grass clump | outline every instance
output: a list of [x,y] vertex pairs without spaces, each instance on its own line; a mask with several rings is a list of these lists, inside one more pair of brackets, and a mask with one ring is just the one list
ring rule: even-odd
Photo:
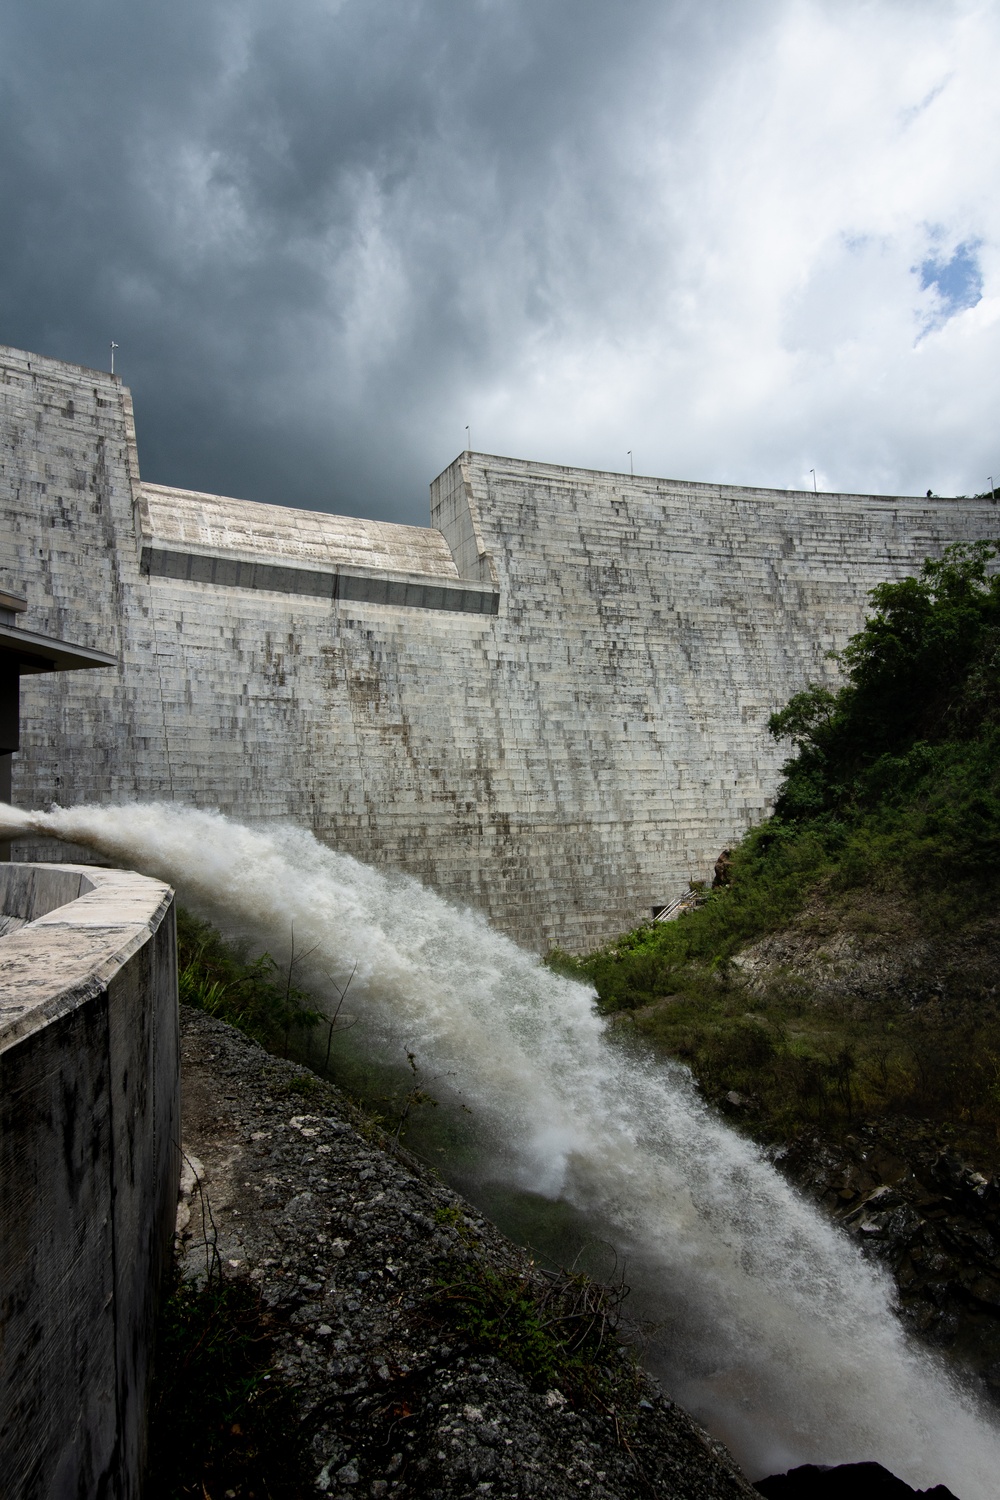
[[605,1287],[581,1274],[565,1272],[534,1276],[512,1269],[494,1269],[474,1259],[460,1265],[445,1263],[429,1305],[473,1346],[508,1361],[537,1389],[556,1387],[568,1396],[580,1398],[607,1397],[613,1376],[607,1365],[607,1346],[619,1323],[621,1304],[628,1292],[624,1286]]
[[465,1215],[460,1207],[455,1205],[437,1207],[433,1216],[435,1223],[442,1226],[453,1228],[461,1231],[464,1226]]
[[273,1367],[273,1322],[261,1305],[255,1288],[246,1280],[214,1276],[202,1284],[174,1278],[160,1307],[150,1414],[146,1493],[150,1500],[177,1500],[234,1495],[240,1500],[296,1500],[307,1491],[307,1462],[291,1390]]
[[178,906],[177,915],[179,997],[181,1002],[205,1011],[242,1030],[268,1050],[286,1056],[293,1044],[301,1044],[323,1018],[312,1006],[308,995],[292,983],[292,964],[284,972],[267,952],[253,960],[238,948],[226,942],[212,926]]

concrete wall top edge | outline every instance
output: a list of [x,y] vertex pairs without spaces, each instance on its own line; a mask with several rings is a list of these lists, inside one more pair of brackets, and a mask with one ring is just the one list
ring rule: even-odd
[[147,540],[158,545],[243,555],[248,561],[268,557],[330,565],[340,564],[458,581],[459,575],[447,541],[439,530],[267,504],[143,483],[140,488],[147,507],[143,522]]
[[107,371],[62,360],[54,357],[21,350],[10,346],[0,345],[0,364],[22,369],[27,373],[37,373],[49,377],[64,378],[78,384],[81,375],[89,381],[101,383],[118,391],[127,390],[123,385],[121,377],[117,375],[113,376]]
[[[0,1053],[101,990],[158,928],[174,897],[171,888],[163,882],[128,871],[106,870],[89,866],[45,865],[42,877],[81,876],[81,894],[74,900],[52,909],[0,941]],[[31,867],[20,865],[12,868],[25,872]]]
[[[553,483],[575,484],[604,482],[618,490],[656,488],[664,492],[701,494],[716,498],[720,496],[744,496],[749,499],[792,498],[813,503],[847,502],[851,504],[874,503],[881,507],[895,504],[927,506],[927,496],[906,496],[856,492],[782,488],[775,486],[749,486],[720,481],[696,481],[556,464],[504,456],[473,452],[463,454],[437,476],[435,484],[459,461],[488,474],[492,470],[509,478],[518,476]],[[952,497],[933,495],[933,504],[969,504],[976,500],[988,509],[990,503],[988,497]]]
[[52,911],[75,900],[93,888],[89,867],[64,864],[58,867],[7,862],[0,864],[0,914],[28,923],[33,922]]
[[[576,480],[618,482],[620,486],[660,486],[679,492],[739,494],[749,497],[794,496],[810,502],[841,499],[852,502],[865,501],[884,503],[926,503],[926,496],[905,496],[852,492],[816,492],[806,489],[738,485],[722,481],[696,481],[559,464],[467,450],[444,468],[435,483],[458,463],[501,469],[508,474],[521,473],[571,481]],[[118,375],[112,376],[108,371],[0,344],[0,365],[78,383],[81,377],[114,390],[130,404],[131,394]],[[296,511],[279,505],[233,500],[227,497],[142,483],[142,492],[233,505],[252,506],[254,514],[272,512],[379,527],[395,532],[432,532],[432,528],[408,527],[395,523],[358,520],[324,511]],[[954,499],[969,504],[972,497],[933,497],[937,503]]]

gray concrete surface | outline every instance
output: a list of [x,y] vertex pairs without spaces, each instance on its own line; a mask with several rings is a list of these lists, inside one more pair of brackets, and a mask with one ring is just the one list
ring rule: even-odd
[[[415,874],[445,895],[474,905],[526,944],[584,949],[633,923],[710,872],[720,851],[768,808],[786,751],[766,735],[766,718],[809,679],[829,677],[827,656],[861,625],[870,588],[909,573],[948,544],[995,535],[998,511],[988,502],[762,490],[592,471],[465,453],[431,487],[431,527],[402,526],[179,491],[140,481],[129,393],[108,375],[0,348],[0,586],[28,596],[23,626],[114,652],[119,669],[23,684],[23,753],[14,760],[14,801],[25,808],[139,797],[182,801],[253,821],[291,820],[359,859]],[[14,845],[19,858],[60,858],[50,843]]]
[[153,1317],[158,1286],[171,1241],[179,1167],[179,1060],[175,929],[172,891],[160,882],[126,872],[80,867],[0,865],[0,914],[21,925],[0,939],[0,1494],[25,1500],[106,1496],[129,1500],[140,1493]]

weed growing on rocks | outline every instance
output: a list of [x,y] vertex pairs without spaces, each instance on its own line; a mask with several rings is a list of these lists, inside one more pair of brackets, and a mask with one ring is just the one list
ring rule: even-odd
[[296,1441],[297,1425],[294,1393],[273,1368],[275,1319],[261,1304],[256,1287],[241,1278],[222,1278],[216,1270],[206,1283],[174,1278],[162,1303],[159,1318],[150,1419],[147,1500],[235,1496],[242,1500],[299,1500],[306,1477],[304,1453]]
[[463,1264],[443,1261],[429,1305],[453,1325],[472,1347],[508,1360],[537,1389],[556,1387],[569,1396],[612,1400],[614,1380],[602,1363],[602,1353],[619,1325],[620,1309],[628,1288],[602,1286],[581,1275],[566,1272],[543,1274],[537,1280],[518,1270],[492,1268],[473,1257]]
[[212,926],[178,906],[177,913],[179,991],[181,1002],[205,1011],[239,1028],[267,1049],[287,1056],[293,1044],[312,1032],[323,1018],[310,1004],[310,997],[293,983],[295,958],[283,972],[269,953],[252,960],[222,938]]

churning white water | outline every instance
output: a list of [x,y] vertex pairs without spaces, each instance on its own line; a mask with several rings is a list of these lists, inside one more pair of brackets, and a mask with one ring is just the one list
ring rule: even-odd
[[343,985],[356,965],[350,996],[374,1047],[404,1041],[430,1075],[451,1079],[475,1110],[486,1152],[483,1176],[569,1202],[625,1254],[643,1316],[654,1325],[647,1358],[674,1396],[728,1442],[752,1476],[807,1462],[835,1463],[874,1458],[918,1488],[944,1482],[963,1500],[994,1500],[1000,1472],[1000,1436],[989,1418],[932,1357],[909,1344],[893,1314],[891,1284],[791,1189],[757,1151],[702,1104],[684,1070],[648,1060],[609,1041],[589,988],[553,974],[474,913],[450,905],[412,879],[383,874],[321,846],[309,833],[290,827],[251,829],[214,814],[167,805],[143,804],[29,813],[0,808],[0,838],[40,832],[85,845],[112,860],[170,881],[185,902],[231,934],[249,936],[274,954],[309,951],[310,981]]

